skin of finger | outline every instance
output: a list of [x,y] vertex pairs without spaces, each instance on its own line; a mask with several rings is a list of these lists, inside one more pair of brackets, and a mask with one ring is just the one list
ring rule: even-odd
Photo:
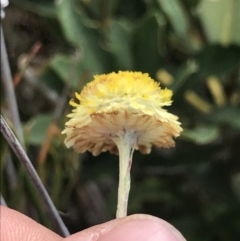
[[186,241],[183,237],[173,226],[161,219],[148,215],[138,214],[119,219],[114,220],[92,227],[81,232],[79,232],[64,239],[50,230],[46,228],[24,215],[14,210],[1,206],[0,207],[0,240],[7,241],[19,240],[20,241],[38,241],[42,240],[57,241],[106,241],[110,240],[121,241],[136,240],[135,238],[140,241],[145,240],[153,241],[157,240],[172,241]]
[[64,240],[60,236],[48,229],[33,220],[26,216],[16,211],[6,207],[2,206],[0,206],[0,240],[5,241],[40,241],[44,240],[53,241],[60,241]]
[[140,214],[136,214],[130,216],[119,219],[113,220],[109,222],[99,225],[95,226],[73,235],[64,239],[64,241],[119,241],[128,241],[132,240],[145,241],[187,241],[178,230],[171,225],[165,221],[156,217],[149,215]]

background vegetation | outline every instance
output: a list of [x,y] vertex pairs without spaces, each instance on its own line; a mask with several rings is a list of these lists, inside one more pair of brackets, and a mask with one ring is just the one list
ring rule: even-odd
[[[65,148],[61,131],[66,120],[66,114],[70,112],[69,99],[97,74],[121,70],[135,70],[149,73],[151,77],[174,91],[174,103],[168,110],[180,117],[185,132],[176,141],[176,148],[167,150],[154,148],[150,155],[141,155],[135,152],[132,170],[132,185],[129,204],[129,213],[146,213],[161,217],[177,227],[189,241],[240,241],[240,69],[240,0],[234,0],[67,0],[10,0],[10,6],[6,8],[6,16],[2,23],[11,67],[24,136],[24,146],[64,221],[71,232],[76,232],[85,228],[114,218],[116,206],[118,175],[118,157],[105,152],[96,158],[89,153],[81,155]],[[20,163],[5,144],[1,149],[1,192],[9,206],[26,214],[46,226],[55,229],[49,220],[38,194],[32,186]],[[11,125],[9,110],[9,100],[5,91],[2,87],[1,112]]]

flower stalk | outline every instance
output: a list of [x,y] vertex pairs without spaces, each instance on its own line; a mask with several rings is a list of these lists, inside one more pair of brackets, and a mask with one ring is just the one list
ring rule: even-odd
[[120,134],[116,135],[115,134],[112,138],[115,143],[117,146],[119,153],[119,177],[118,196],[118,200],[116,217],[119,218],[127,216],[128,196],[129,198],[130,185],[131,181],[130,176],[130,172],[132,163],[132,159],[135,145],[136,145],[136,138],[137,140],[136,133],[133,131],[125,131]]
[[126,71],[120,71],[117,73],[113,72],[108,74],[96,75],[93,80],[86,85],[80,93],[75,93],[76,100],[71,100],[70,104],[73,108],[72,112],[68,116],[69,120],[66,123],[62,134],[67,134],[64,142],[67,147],[73,147],[77,152],[82,153],[89,150],[95,157],[102,152],[110,151],[110,153],[119,154],[119,184],[118,193],[117,218],[124,217],[127,215],[127,207],[130,188],[130,172],[132,161],[133,151],[138,150],[143,154],[149,154],[153,146],[160,148],[167,148],[175,146],[174,138],[180,135],[182,128],[177,116],[167,112],[163,107],[171,105],[172,90],[162,89],[159,84],[152,79],[146,73]]

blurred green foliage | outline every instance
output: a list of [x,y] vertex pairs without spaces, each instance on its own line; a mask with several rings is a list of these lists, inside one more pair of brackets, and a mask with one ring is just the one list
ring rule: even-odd
[[[168,110],[180,117],[184,131],[182,136],[176,140],[176,148],[167,150],[154,148],[151,154],[145,156],[135,153],[132,171],[132,185],[129,204],[129,213],[147,213],[163,218],[177,227],[189,241],[240,241],[240,72],[240,0],[234,0],[107,0],[20,0],[11,0],[3,24],[14,81],[25,138],[26,149],[54,202],[71,232],[75,232],[89,226],[114,218],[116,206],[118,173],[118,157],[105,153],[93,158],[89,152],[81,156],[64,147],[61,133],[69,111],[68,100],[97,74],[121,70],[135,70],[149,73],[152,78],[174,91],[174,103]],[[11,164],[5,147],[1,151],[2,167],[2,193],[8,205],[28,215],[47,226],[53,228],[34,190],[24,176],[25,174],[13,154]],[[42,44],[40,50],[28,61],[37,42]],[[7,98],[2,101],[2,113],[7,112]],[[17,82],[17,76],[20,72],[22,77]]]

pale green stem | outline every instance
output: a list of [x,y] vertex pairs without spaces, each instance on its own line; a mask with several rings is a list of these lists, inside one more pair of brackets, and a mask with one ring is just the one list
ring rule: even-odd
[[130,188],[130,172],[132,161],[132,159],[134,148],[136,144],[136,133],[133,131],[125,131],[120,134],[116,135],[112,137],[113,141],[116,143],[119,153],[119,178],[118,195],[118,199],[116,218],[124,217],[127,215],[127,211],[128,199]]
[[221,43],[225,46],[229,45],[230,41],[233,21],[234,14],[233,16],[234,6],[234,1],[232,0],[228,0],[228,2],[223,19],[224,20],[222,26]]

